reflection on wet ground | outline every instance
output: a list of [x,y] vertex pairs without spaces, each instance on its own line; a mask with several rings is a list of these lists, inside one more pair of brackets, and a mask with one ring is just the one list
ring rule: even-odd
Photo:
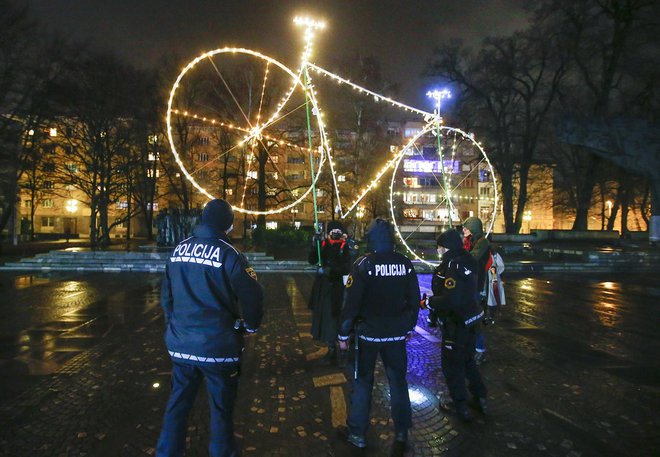
[[[440,369],[440,329],[426,327],[424,311],[408,348],[410,393],[413,404],[415,456],[537,455],[602,456],[623,455],[630,444],[643,450],[638,455],[651,455],[657,441],[659,367],[656,354],[659,348],[657,302],[660,295],[655,277],[593,277],[572,275],[506,276],[507,305],[486,330],[488,362],[480,367],[489,387],[490,415],[466,427],[450,414],[439,411],[438,402],[447,393]],[[74,448],[76,455],[152,455],[167,394],[170,362],[162,344],[162,317],[158,305],[160,275],[53,275],[42,281],[0,275],[0,410],[6,413],[0,427],[0,443],[21,450],[6,455],[72,455]],[[320,362],[319,346],[309,340],[310,311],[306,308],[311,276],[278,274],[260,278],[267,289],[267,317],[259,334],[248,341],[236,424],[255,455],[345,456],[333,433],[337,401],[349,385],[317,385],[316,380],[344,374]],[[376,379],[372,442],[388,442],[392,439],[387,388],[382,369]],[[206,455],[208,416],[205,408],[197,408],[191,419],[191,455]],[[68,360],[60,372],[28,390],[30,384],[54,371]],[[430,274],[419,276],[423,291],[429,292]],[[368,455],[388,455],[376,447]],[[26,391],[14,401],[8,399]]]
[[0,309],[0,371],[3,375],[0,381],[0,400],[14,395],[37,377],[55,372],[71,357],[91,348],[116,327],[137,324],[140,316],[159,304],[158,288],[159,276],[131,275],[130,280],[121,275],[87,275],[74,279],[65,275],[19,275],[2,274],[0,278],[0,291],[2,298]]

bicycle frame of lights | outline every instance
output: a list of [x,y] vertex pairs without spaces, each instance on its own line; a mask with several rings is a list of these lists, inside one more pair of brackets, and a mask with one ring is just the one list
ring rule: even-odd
[[[486,162],[493,180],[494,196],[491,217],[486,227],[488,234],[492,229],[497,211],[498,199],[496,178],[491,164],[481,144],[475,141],[472,136],[460,129],[444,126],[440,111],[441,99],[450,97],[449,91],[434,91],[427,94],[436,101],[436,109],[432,113],[408,105],[358,85],[311,62],[313,43],[316,32],[325,28],[326,23],[303,17],[296,17],[293,22],[302,28],[305,43],[300,66],[297,71],[293,71],[278,61],[264,54],[244,48],[236,47],[226,47],[203,53],[190,62],[179,74],[172,87],[168,100],[166,120],[168,139],[176,162],[187,180],[201,193],[210,199],[216,198],[199,184],[184,165],[177,151],[172,132],[172,114],[191,117],[223,128],[236,130],[246,134],[236,147],[265,138],[285,145],[284,141],[264,135],[263,131],[280,117],[282,110],[296,89],[300,88],[304,91],[312,112],[317,117],[320,143],[318,150],[320,157],[318,168],[314,170],[313,161],[310,160],[312,179],[311,185],[298,199],[287,205],[273,210],[257,211],[235,206],[236,211],[253,215],[274,214],[288,210],[301,203],[312,191],[314,199],[315,219],[318,228],[316,212],[316,193],[315,188],[324,163],[328,162],[336,198],[339,216],[344,219],[354,210],[368,193],[377,185],[384,174],[393,169],[390,185],[389,200],[390,212],[396,235],[411,254],[419,260],[430,265],[434,264],[418,256],[407,243],[400,230],[395,215],[394,188],[396,172],[402,159],[418,140],[431,133],[437,137],[440,164],[444,164],[441,142],[442,132],[454,132],[472,140]],[[391,159],[387,161],[347,207],[343,207],[335,166],[323,119],[310,74],[313,70],[318,75],[327,77],[340,84],[346,85],[361,94],[373,97],[376,102],[387,103],[402,110],[419,115],[424,120],[425,126],[407,142]],[[268,119],[261,124],[244,127],[223,122],[219,120],[181,111],[173,107],[174,96],[184,76],[200,62],[222,53],[240,53],[263,59],[267,64],[276,66],[290,76],[292,84]],[[444,199],[436,207],[440,207],[446,200],[450,218],[456,215],[456,210],[452,201],[452,193],[445,175],[448,171],[441,165]],[[300,148],[312,153],[311,132],[308,125],[309,148]],[[264,89],[268,71],[267,67],[264,82]]]

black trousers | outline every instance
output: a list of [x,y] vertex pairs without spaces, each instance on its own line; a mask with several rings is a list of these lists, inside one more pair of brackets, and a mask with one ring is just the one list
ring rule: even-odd
[[236,457],[240,455],[234,439],[233,418],[233,410],[237,392],[238,378],[238,364],[233,363],[229,364],[220,363],[201,366],[182,363],[173,360],[171,385],[172,389],[164,416],[162,428],[156,451],[156,457],[180,457],[184,455],[186,442],[187,422],[189,413],[193,406],[197,391],[205,378],[208,395],[210,414],[210,432],[209,457]]
[[442,344],[441,363],[442,369],[452,398],[455,403],[464,402],[468,399],[466,384],[467,379],[470,393],[474,396],[485,398],[487,394],[487,390],[483,382],[474,359],[476,336],[475,330],[462,327],[455,327],[450,330],[445,327]]
[[385,343],[373,343],[359,340],[358,379],[354,380],[352,392],[350,398],[350,410],[347,421],[347,425],[351,434],[364,435],[368,427],[374,378],[374,371],[377,358],[380,353],[389,383],[391,403],[391,413],[396,432],[403,432],[412,427],[412,413],[406,377],[407,365],[406,341],[401,341]]

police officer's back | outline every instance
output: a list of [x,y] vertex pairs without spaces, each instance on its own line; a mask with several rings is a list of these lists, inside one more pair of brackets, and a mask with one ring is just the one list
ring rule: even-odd
[[395,252],[391,227],[387,221],[377,219],[368,229],[367,238],[369,254],[360,257],[354,262],[348,279],[344,305],[340,319],[339,341],[346,347],[349,335],[354,332],[359,345],[356,361],[358,368],[351,395],[351,409],[348,417],[346,435],[350,443],[358,447],[366,447],[365,435],[369,422],[369,415],[376,360],[379,354],[385,366],[390,388],[392,412],[397,444],[406,444],[408,430],[412,425],[412,416],[406,378],[407,362],[406,344],[416,324],[419,307],[419,289],[416,273],[410,260],[403,255]]
[[218,199],[207,203],[202,215],[202,223],[195,228],[193,236],[179,243],[168,260],[162,287],[161,300],[166,322],[166,345],[172,360],[172,392],[165,412],[162,430],[156,451],[158,457],[184,455],[187,418],[202,379],[206,378],[211,414],[211,427],[209,451],[211,456],[233,457],[237,452],[234,440],[232,414],[238,380],[240,356],[243,350],[243,333],[256,331],[261,322],[263,311],[263,293],[255,272],[241,253],[232,246],[226,234],[233,227],[233,211],[226,201]]
[[441,263],[434,271],[432,282],[433,295],[429,300],[429,306],[439,317],[443,325],[441,362],[443,370],[456,413],[464,420],[470,420],[470,415],[467,406],[467,392],[465,382],[468,378],[470,391],[484,413],[487,409],[486,398],[487,393],[474,359],[476,333],[484,313],[479,304],[477,261],[463,248],[461,237],[456,230],[448,230],[440,235],[437,242],[442,258]]

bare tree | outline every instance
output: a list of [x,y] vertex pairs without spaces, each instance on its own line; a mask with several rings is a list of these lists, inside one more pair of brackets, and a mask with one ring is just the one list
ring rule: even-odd
[[50,101],[47,96],[48,87],[61,76],[75,52],[56,37],[45,37],[38,33],[36,23],[31,17],[28,9],[8,0],[0,0],[0,69],[0,143],[0,233],[6,227],[14,211],[19,185],[25,170],[35,164],[39,150],[35,148],[35,139],[39,138],[50,109]]
[[531,28],[508,37],[490,38],[485,41],[480,51],[475,53],[458,42],[436,49],[428,69],[429,75],[458,86],[460,102],[459,115],[485,142],[492,164],[500,177],[506,233],[517,233],[521,227],[526,202],[529,171],[537,157],[552,105],[558,93],[559,85],[566,71],[566,60],[559,50],[563,40],[561,35],[539,24]]
[[[564,116],[602,120],[611,118],[625,112],[626,104],[622,94],[631,77],[631,72],[626,63],[630,55],[635,55],[648,46],[640,45],[640,36],[647,35],[649,26],[653,21],[653,11],[657,12],[657,5],[651,0],[549,0],[536,9],[537,20],[555,26],[566,39],[566,51],[572,62],[570,74],[563,82],[561,102]],[[574,157],[572,160],[581,179],[575,182],[575,194],[576,214],[573,229],[586,230],[588,226],[588,216],[592,201],[593,192],[602,158],[577,144],[566,151]]]
[[63,181],[76,187],[85,194],[91,211],[90,224],[90,239],[93,246],[110,244],[110,230],[134,214],[128,213],[114,221],[109,221],[109,211],[111,207],[126,209],[129,179],[127,171],[131,169],[131,150],[135,147],[134,136],[134,117],[141,99],[143,74],[123,64],[112,56],[99,53],[90,53],[80,58],[77,66],[69,74],[66,81],[53,90],[59,99],[60,116],[56,118],[63,142],[69,146],[70,156],[57,164],[56,171]]

